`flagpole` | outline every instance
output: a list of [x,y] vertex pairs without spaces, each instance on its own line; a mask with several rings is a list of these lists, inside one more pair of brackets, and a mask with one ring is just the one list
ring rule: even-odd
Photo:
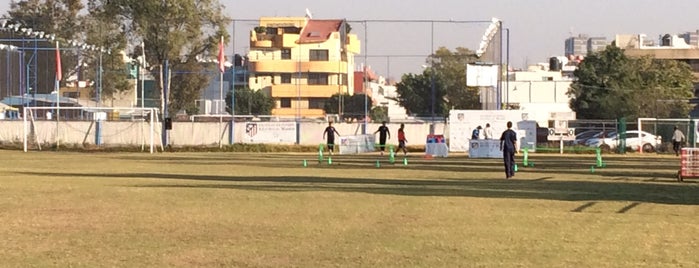
[[[219,63],[219,72],[220,70],[219,80],[220,98],[218,107],[219,123],[218,140],[219,144],[219,148],[222,148],[222,116],[223,114],[221,110],[221,105],[223,105],[223,99],[224,101],[223,92],[223,72],[225,67],[224,63],[225,59],[223,56],[223,48],[224,38],[222,35],[220,41],[218,59]],[[224,110],[225,112],[225,107]]]
[[60,58],[60,54],[59,43],[60,42],[56,41],[56,69],[55,80],[56,102],[56,131],[55,135],[56,143],[56,150],[58,150],[60,146],[59,132],[60,110],[60,81],[62,78],[62,68]]

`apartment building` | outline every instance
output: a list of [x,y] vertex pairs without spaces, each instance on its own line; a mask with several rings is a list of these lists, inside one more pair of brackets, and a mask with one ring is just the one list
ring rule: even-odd
[[591,37],[587,35],[581,34],[576,37],[570,37],[565,40],[565,45],[564,49],[566,57],[571,55],[576,56],[585,56],[589,52],[593,52],[603,50],[608,44],[608,43],[605,37]]
[[250,31],[250,50],[248,54],[250,75],[248,81],[250,88],[256,90],[262,90],[274,99],[275,105],[271,114],[276,116],[305,117],[313,118],[325,116],[323,108],[330,97],[335,94],[353,94],[355,55],[360,53],[360,44],[356,35],[348,33],[350,28],[345,20],[322,20],[303,17],[261,17],[259,25]]

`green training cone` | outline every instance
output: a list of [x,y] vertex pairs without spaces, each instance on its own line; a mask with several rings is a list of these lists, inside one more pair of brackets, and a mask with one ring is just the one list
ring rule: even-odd
[[380,167],[380,162],[381,161],[377,160],[375,165],[377,168]]
[[516,164],[514,164],[514,171],[517,172],[518,170],[518,165]]
[[330,157],[329,156],[327,161],[328,165],[332,165],[332,158]]
[[303,162],[303,166],[306,167],[307,167],[307,160],[304,159]]
[[590,167],[590,172],[593,173],[595,172],[595,166],[594,165]]
[[403,161],[403,165],[407,165],[406,166],[408,165],[408,161],[407,158],[404,158]]

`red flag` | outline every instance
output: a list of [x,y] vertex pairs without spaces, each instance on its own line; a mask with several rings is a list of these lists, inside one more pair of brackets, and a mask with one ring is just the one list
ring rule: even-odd
[[225,70],[225,66],[224,45],[224,41],[223,36],[221,36],[221,40],[219,46],[218,59],[219,65],[219,69],[222,74]]
[[56,80],[58,81],[62,80],[62,68],[61,59],[60,55],[59,42],[56,42]]

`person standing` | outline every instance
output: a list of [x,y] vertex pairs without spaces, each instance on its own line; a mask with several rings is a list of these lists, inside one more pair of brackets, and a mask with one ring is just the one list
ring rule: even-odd
[[398,139],[399,145],[398,149],[400,150],[402,149],[404,153],[404,155],[407,155],[407,151],[406,146],[407,141],[405,137],[404,128],[404,124],[401,123],[400,127],[398,130]]
[[328,127],[325,128],[323,135],[323,139],[325,139],[327,133],[327,146],[331,156],[333,154],[335,142],[335,134],[337,134],[338,138],[340,135],[338,131],[332,126],[332,122],[328,122]]
[[675,125],[672,138],[673,144],[673,149],[675,152],[677,157],[679,155],[681,149],[681,146],[685,139],[685,137],[683,133]]
[[387,137],[390,139],[390,132],[387,126],[385,121],[383,121],[382,124],[374,134],[379,133],[379,145],[382,156],[384,154]]
[[506,180],[514,176],[514,167],[515,163],[514,159],[514,155],[516,151],[516,144],[517,140],[516,133],[511,129],[512,125],[512,121],[507,121],[507,129],[502,134],[500,140],[500,149],[503,153],[503,157],[506,175]]
[[472,140],[476,140],[479,139],[480,134],[480,130],[483,128],[479,125],[477,128],[472,131],[472,135],[471,138]]
[[487,123],[485,128],[484,131],[484,136],[486,140],[493,139],[494,139],[493,131],[489,123]]

